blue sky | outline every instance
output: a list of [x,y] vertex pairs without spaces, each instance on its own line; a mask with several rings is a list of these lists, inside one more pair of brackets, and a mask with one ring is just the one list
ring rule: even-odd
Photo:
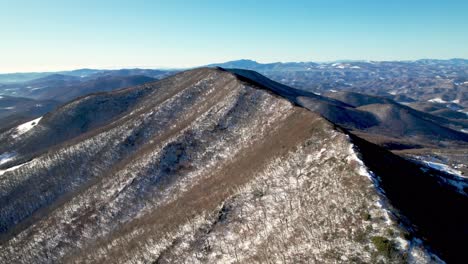
[[0,0],[0,72],[61,70],[86,67],[99,68],[144,67],[185,67],[245,58],[266,62],[281,61],[329,61],[341,59],[382,60],[407,60],[423,58],[468,58],[468,1],[371,0],[285,1],[240,0],[158,1],[83,0],[79,1],[55,0],[30,1],[16,0]]

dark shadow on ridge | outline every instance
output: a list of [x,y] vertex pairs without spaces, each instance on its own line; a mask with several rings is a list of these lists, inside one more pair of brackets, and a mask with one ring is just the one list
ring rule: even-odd
[[439,182],[436,176],[438,172],[430,169],[426,172],[422,171],[420,165],[406,160],[384,149],[366,141],[354,135],[350,134],[352,141],[359,150],[362,159],[367,167],[380,178],[381,187],[391,204],[397,211],[397,215],[401,223],[413,229],[412,234],[425,241],[435,253],[448,263],[466,263],[466,251],[468,244],[468,196],[462,194],[458,193],[448,186]]

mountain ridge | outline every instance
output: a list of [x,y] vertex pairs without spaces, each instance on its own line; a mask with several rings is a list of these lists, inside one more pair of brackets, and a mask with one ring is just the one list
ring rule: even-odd
[[[419,257],[426,262],[437,261],[418,240],[404,239],[404,231],[379,203],[386,200],[372,184],[379,179],[371,175],[357,157],[347,131],[295,103],[302,96],[308,96],[316,102],[344,108],[349,106],[331,99],[287,88],[250,72],[233,70],[236,74],[218,69],[203,68],[180,73],[165,79],[126,89],[84,96],[47,115],[29,131],[10,142],[12,132],[0,135],[0,153],[50,138],[50,132],[58,129],[52,125],[69,121],[72,128],[74,117],[91,116],[77,125],[77,133],[42,147],[33,145],[37,150],[20,152],[1,167],[0,183],[0,226],[5,240],[0,245],[0,260],[12,262],[71,262],[140,261],[179,262],[185,259],[194,262],[283,260],[300,261],[337,261],[343,255],[349,259],[372,261],[380,259],[396,261],[406,254],[411,258]],[[397,188],[406,177],[423,177],[420,168],[398,158],[399,165],[406,164],[416,176],[404,173],[395,184],[390,174],[382,180],[384,188],[399,199]],[[444,247],[447,238],[440,234],[426,240],[447,258],[455,259],[457,255]],[[426,183],[430,190],[451,189],[435,176]],[[409,214],[413,225],[425,227],[416,236],[427,234],[425,218]],[[386,155],[378,155],[373,164],[389,161],[389,166],[395,163],[392,154],[375,147]],[[460,204],[458,193],[444,198]],[[389,244],[388,250],[378,250],[378,241]],[[416,207],[425,208],[429,204],[409,203],[409,209]],[[297,231],[292,226],[301,226],[314,232]],[[90,114],[101,112],[108,114],[100,119]],[[268,256],[263,253],[273,249],[279,253]],[[354,138],[358,147],[366,148],[365,144]],[[107,106],[120,110],[109,114]],[[406,188],[400,195],[412,197]],[[447,219],[442,217],[436,224],[444,224]],[[451,207],[445,209],[446,214],[453,214]],[[250,245],[239,243],[248,238]],[[288,243],[281,237],[292,239],[293,243]],[[251,82],[241,81],[240,74]],[[387,229],[391,229],[394,235],[387,235]],[[262,230],[256,236],[251,230]],[[37,153],[24,160],[28,153]],[[103,105],[99,111],[92,107]],[[417,202],[433,193],[429,192]],[[401,211],[405,215],[413,210]],[[221,236],[225,240],[212,240]],[[332,233],[340,227],[343,231]],[[373,231],[365,231],[368,225]]]

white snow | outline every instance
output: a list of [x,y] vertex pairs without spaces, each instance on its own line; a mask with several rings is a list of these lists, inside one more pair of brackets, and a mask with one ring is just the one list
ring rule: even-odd
[[12,160],[15,158],[15,154],[13,153],[4,153],[0,155],[0,165]]
[[5,97],[1,96],[0,95],[0,99],[3,99]]
[[354,149],[354,145],[352,144],[351,143],[348,150],[349,152],[348,161],[350,161],[352,160],[358,163],[359,167],[358,172],[361,176],[364,176],[368,178],[378,187],[378,183],[376,177],[373,177],[373,173],[366,168],[368,167],[365,166],[363,161],[358,157],[357,153]]
[[5,107],[0,109],[7,110],[11,110],[16,108],[13,106],[9,106],[11,107]]
[[[0,176],[1,176],[7,172],[16,170],[17,169],[25,165],[29,164],[33,164],[38,160],[34,159],[33,160],[20,164],[10,167],[4,170],[0,170]],[[16,154],[10,153],[12,154],[16,156]],[[15,158],[14,156],[13,159]]]
[[410,244],[410,248],[408,258],[408,262],[406,263],[446,263],[443,261],[437,256],[432,253],[425,250],[424,249],[423,243],[421,239],[417,238],[413,238]]
[[335,93],[333,92],[337,92],[337,90],[331,89],[328,91]]
[[22,163],[24,164],[20,164],[9,168],[4,170],[0,170],[0,176],[1,176],[5,173],[9,171],[12,171],[17,169],[21,167],[27,163]]
[[459,130],[464,133],[468,133],[468,130],[464,129]]
[[461,100],[457,99],[450,102],[458,104],[461,102],[459,101]]
[[[441,163],[430,161],[423,161],[423,163],[432,168],[437,170],[445,172],[452,175],[465,178],[466,177],[462,175],[461,171],[456,170],[447,165]],[[466,132],[468,132],[467,130]]]
[[359,69],[362,67],[358,66],[352,66],[349,68],[354,69]]
[[436,98],[435,98],[428,100],[429,102],[442,103],[446,103],[448,102],[439,97],[438,97]]
[[37,125],[40,121],[42,119],[42,115],[41,117],[35,119],[20,125],[16,128],[16,132],[14,135],[14,137],[16,137],[23,134],[27,132]]
[[350,65],[339,63],[334,63],[330,66],[340,69],[344,69],[348,67]]
[[[431,168],[439,171],[444,172],[452,176],[453,177],[445,177],[439,176],[438,178],[447,184],[451,185],[456,188],[459,193],[464,194],[466,194],[464,190],[468,187],[468,183],[467,181],[468,177],[462,174],[462,172],[451,167],[447,165],[437,162],[425,160],[421,160],[419,157],[421,163]],[[421,170],[426,172],[428,168],[422,167]]]

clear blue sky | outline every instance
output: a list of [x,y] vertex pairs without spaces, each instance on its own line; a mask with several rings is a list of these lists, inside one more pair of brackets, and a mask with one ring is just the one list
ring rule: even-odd
[[254,0],[180,1],[176,0],[158,1],[83,0],[79,1],[55,0],[0,0],[0,72],[57,70],[87,67],[99,68],[140,67],[186,67],[243,58],[253,59],[262,62],[285,61],[329,61],[341,59],[400,60],[426,58],[468,58],[468,1],[373,0],[330,0],[316,1],[310,0],[294,1]]

